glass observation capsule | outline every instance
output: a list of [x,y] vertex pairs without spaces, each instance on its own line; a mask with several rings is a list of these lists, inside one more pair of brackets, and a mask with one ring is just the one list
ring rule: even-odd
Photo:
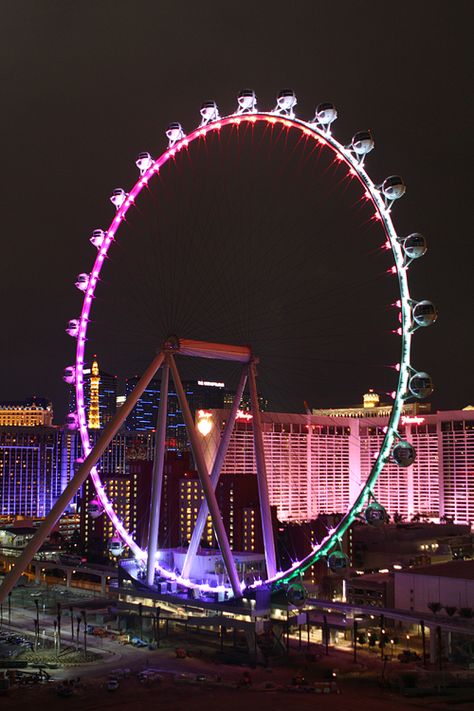
[[427,249],[427,245],[425,237],[419,233],[412,233],[403,240],[402,243],[404,251],[407,257],[411,259],[416,259],[422,257],[426,253]]
[[118,557],[124,552],[125,546],[120,537],[114,536],[113,538],[109,539],[108,544],[108,550],[111,555]]
[[63,378],[64,381],[69,384],[73,384],[75,381],[75,367],[73,366],[69,366],[64,369]]
[[70,413],[67,415],[66,422],[67,428],[70,430],[76,430],[78,427],[78,418],[76,413]]
[[384,180],[382,187],[382,193],[388,200],[393,201],[398,199],[402,197],[406,191],[406,186],[402,178],[399,176],[393,175],[395,176],[390,176]]
[[330,102],[325,102],[319,104],[316,109],[315,117],[315,121],[323,125],[328,126],[336,120],[338,115],[337,110],[334,104]]
[[351,142],[351,146],[355,153],[360,156],[364,156],[373,150],[375,145],[373,138],[370,131],[361,131],[356,133],[353,137]]
[[327,561],[328,566],[332,572],[337,573],[343,573],[348,570],[349,566],[349,560],[347,555],[341,551],[334,551],[328,556]]
[[100,229],[95,229],[97,230],[93,230],[92,235],[90,239],[90,241],[93,245],[95,248],[100,249],[105,239],[105,233],[104,231]]
[[202,117],[203,121],[208,122],[218,119],[219,115],[217,105],[215,101],[205,101],[201,106],[200,113]]
[[409,442],[405,441],[399,441],[394,447],[392,451],[392,457],[396,464],[403,467],[407,467],[411,466],[414,462],[416,458],[416,452],[413,446]]
[[185,137],[185,134],[181,124],[178,122],[173,122],[168,125],[166,132],[166,136],[169,141],[169,147],[171,147],[177,142]]
[[77,319],[71,319],[68,323],[67,327],[66,328],[66,333],[72,337],[77,337],[79,332],[79,320]]
[[430,375],[425,372],[418,372],[411,376],[409,383],[409,391],[418,399],[423,399],[430,396],[434,390],[434,386]]
[[364,515],[367,523],[375,527],[378,527],[386,523],[387,519],[387,513],[384,507],[380,504],[378,502],[372,501],[365,510]]
[[294,91],[290,89],[284,89],[278,92],[277,99],[277,109],[284,111],[291,111],[297,103],[297,99],[296,95]]
[[127,193],[121,188],[117,188],[113,190],[111,197],[110,195],[110,200],[117,210],[122,206],[125,201],[127,197]]
[[81,273],[77,276],[76,280],[75,285],[80,291],[86,291],[87,288],[89,283],[89,274],[85,273]]
[[87,507],[88,514],[94,519],[97,519],[104,512],[104,508],[98,499],[92,499],[89,503]]
[[140,175],[142,175],[152,166],[153,162],[151,155],[147,152],[141,152],[137,157],[136,161],[136,165],[140,171]]
[[286,594],[288,603],[297,607],[300,607],[304,605],[307,598],[307,592],[304,586],[300,583],[291,583],[286,590]]
[[254,91],[249,89],[244,89],[239,92],[238,99],[238,113],[248,113],[256,110],[256,95]]
[[416,303],[413,308],[412,313],[414,321],[416,322],[418,326],[425,327],[432,325],[436,321],[438,314],[435,306],[430,300],[423,300]]

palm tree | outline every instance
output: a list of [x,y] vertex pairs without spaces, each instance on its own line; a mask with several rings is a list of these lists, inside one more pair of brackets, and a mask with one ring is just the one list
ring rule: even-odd
[[459,609],[459,616],[465,619],[470,619],[474,617],[474,611],[472,608],[466,607],[462,607],[460,608]]
[[443,607],[440,602],[430,602],[426,605],[431,611],[435,616]]
[[457,610],[457,607],[455,606],[444,606],[444,608],[446,612],[449,617],[453,617]]

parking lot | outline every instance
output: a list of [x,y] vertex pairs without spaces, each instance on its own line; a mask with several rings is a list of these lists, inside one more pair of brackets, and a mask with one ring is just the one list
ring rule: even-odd
[[33,649],[33,644],[27,637],[13,632],[5,631],[0,631],[0,659],[12,660],[15,659],[25,651]]

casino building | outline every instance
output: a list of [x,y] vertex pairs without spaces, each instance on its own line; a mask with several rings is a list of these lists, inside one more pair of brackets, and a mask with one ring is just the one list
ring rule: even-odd
[[[276,506],[279,520],[287,522],[311,521],[319,515],[345,511],[352,505],[370,470],[382,442],[389,411],[374,415],[372,405],[366,417],[362,406],[357,414],[344,412],[307,415],[265,412],[261,414],[270,499],[271,505]],[[392,517],[396,515],[403,520],[410,520],[414,517],[435,520],[451,519],[458,524],[474,521],[474,409],[438,412],[433,414],[412,407],[404,412],[399,429],[400,435],[415,446],[417,456],[413,466],[403,468],[392,462],[386,465],[375,486],[374,495]],[[221,475],[256,475],[251,414],[242,412],[238,417]],[[198,411],[196,421],[208,464],[213,460],[228,413],[224,410]]]
[[0,515],[8,517],[22,516],[35,517],[45,517],[73,475],[77,453],[76,446],[76,435],[65,428],[38,425],[26,427],[16,426],[0,427]]
[[52,403],[44,398],[33,397],[24,401],[7,401],[0,403],[0,427],[19,426],[25,426],[29,427],[36,426],[51,426],[53,419],[53,410]]

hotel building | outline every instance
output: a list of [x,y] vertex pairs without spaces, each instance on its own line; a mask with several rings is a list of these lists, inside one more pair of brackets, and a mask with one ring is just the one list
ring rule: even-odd
[[[371,469],[384,437],[383,429],[388,423],[388,412],[374,415],[371,407],[369,416],[362,416],[365,408],[360,408],[360,414],[345,414],[342,409],[335,414],[302,415],[266,412],[261,415],[269,491],[271,505],[276,506],[279,520],[289,522],[309,521],[322,514],[346,511],[354,502]],[[474,410],[441,411],[431,415],[408,407],[401,419],[399,434],[414,445],[417,453],[415,464],[405,469],[391,462],[385,466],[374,488],[374,496],[390,513],[408,521],[414,516],[436,520],[447,518],[459,524],[474,521]],[[237,420],[221,475],[235,474],[256,475],[251,414],[242,412]],[[197,414],[197,429],[201,418],[206,420],[206,427],[201,428],[200,437],[209,467],[213,460],[228,413],[224,410],[210,410]]]
[[76,433],[63,428],[39,426],[25,427],[0,427],[0,514],[4,516],[16,516],[39,517],[46,516],[73,475],[76,457]]
[[15,427],[24,426],[28,427],[37,426],[51,426],[53,419],[53,412],[52,403],[45,399],[34,397],[21,402],[11,401],[0,403],[0,427]]

